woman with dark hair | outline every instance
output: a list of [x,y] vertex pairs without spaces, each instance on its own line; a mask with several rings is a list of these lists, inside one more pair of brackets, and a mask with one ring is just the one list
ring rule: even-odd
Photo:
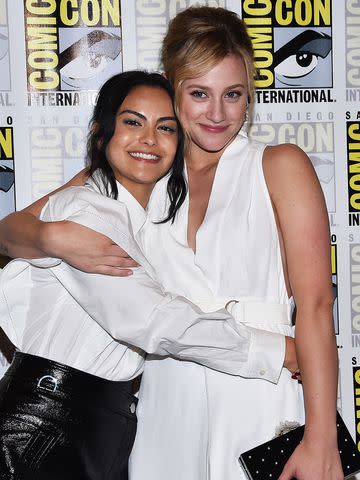
[[136,431],[136,399],[132,394],[132,381],[141,373],[146,352],[193,361],[235,375],[252,376],[252,368],[263,368],[264,363],[256,354],[260,336],[256,330],[237,324],[226,309],[207,315],[186,299],[164,292],[157,282],[154,271],[147,259],[141,237],[141,228],[147,220],[146,206],[155,184],[161,177],[166,176],[168,207],[165,218],[159,219],[163,224],[173,222],[186,194],[186,184],[183,177],[182,132],[174,113],[172,102],[173,94],[169,83],[160,75],[134,71],[117,75],[106,82],[100,91],[91,122],[88,144],[89,178],[85,187],[73,187],[51,196],[41,214],[41,220],[52,222],[66,220],[94,230],[126,249],[141,266],[129,279],[84,273],[55,258],[32,260],[16,259],[5,268],[0,279],[0,311],[1,325],[18,350],[11,365],[0,383],[0,480],[49,480],[97,480],[101,478],[119,480],[127,478],[127,462]]

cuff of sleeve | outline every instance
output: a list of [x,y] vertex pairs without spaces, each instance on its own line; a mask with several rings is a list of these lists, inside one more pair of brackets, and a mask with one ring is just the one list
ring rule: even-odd
[[276,384],[278,381],[282,370],[285,357],[285,336],[282,334],[262,330],[252,329],[251,340],[251,345],[249,353],[249,378],[255,378],[264,379]]

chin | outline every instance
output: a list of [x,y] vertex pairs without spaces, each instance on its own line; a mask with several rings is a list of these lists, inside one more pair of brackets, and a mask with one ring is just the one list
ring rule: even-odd
[[236,135],[236,133],[230,137],[227,137],[227,138],[210,142],[209,141],[201,142],[197,142],[197,145],[203,150],[209,152],[214,153],[218,152],[222,150],[233,140]]

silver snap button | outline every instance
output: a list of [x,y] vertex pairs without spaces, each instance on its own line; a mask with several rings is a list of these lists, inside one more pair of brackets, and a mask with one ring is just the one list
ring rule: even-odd
[[261,376],[263,376],[267,373],[266,372],[265,370],[260,370],[260,372],[259,372]]
[[133,415],[134,414],[136,410],[136,406],[134,402],[132,403],[131,403],[130,407],[130,411]]

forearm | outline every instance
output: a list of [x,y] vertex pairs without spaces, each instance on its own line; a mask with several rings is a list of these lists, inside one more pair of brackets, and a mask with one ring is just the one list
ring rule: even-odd
[[41,238],[43,223],[37,217],[26,211],[20,211],[9,215],[0,221],[0,254],[15,258],[15,257],[34,258],[47,256],[47,253],[42,250],[40,236]]
[[[86,170],[83,170],[65,184],[58,189],[39,199],[21,211],[12,213],[0,221],[0,255],[3,255],[15,258],[40,258],[48,256],[56,256],[57,228],[39,220],[40,213],[51,195],[70,186],[82,186],[88,177]],[[54,249],[51,243],[54,239]]]
[[336,439],[335,419],[336,411],[338,368],[338,358],[332,318],[332,305],[330,301],[314,306],[298,307],[296,326],[296,347],[303,385],[306,417],[306,435],[311,438],[319,438],[319,436],[327,436],[329,441]]

